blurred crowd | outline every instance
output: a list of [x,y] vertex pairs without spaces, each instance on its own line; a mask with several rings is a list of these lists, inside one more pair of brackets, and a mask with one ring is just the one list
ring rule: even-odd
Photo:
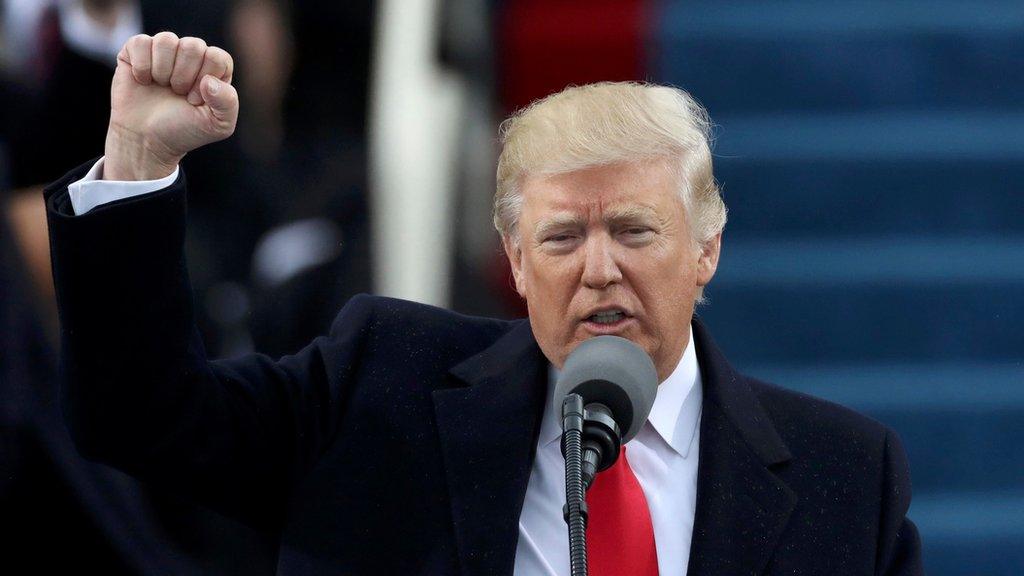
[[0,508],[3,518],[0,537],[6,565],[34,566],[34,573],[62,573],[85,566],[110,574],[273,573],[276,538],[271,529],[246,526],[77,456],[61,420],[56,360],[58,339],[42,188],[72,168],[102,156],[109,110],[109,85],[118,50],[131,35],[169,30],[227,48],[235,57],[235,81],[244,104],[237,137],[189,155],[182,164],[191,187],[188,249],[201,329],[213,356],[227,356],[256,349],[274,356],[292,352],[327,327],[336,309],[352,294],[372,290],[366,174],[366,116],[374,6],[369,0],[347,2],[250,0],[10,0],[3,2],[0,53],[0,130],[0,471]]

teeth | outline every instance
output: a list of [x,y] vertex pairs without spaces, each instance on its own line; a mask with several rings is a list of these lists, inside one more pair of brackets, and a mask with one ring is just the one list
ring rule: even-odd
[[624,317],[624,313],[617,311],[609,311],[607,312],[602,312],[592,315],[589,319],[594,322],[602,324],[609,324],[617,322]]

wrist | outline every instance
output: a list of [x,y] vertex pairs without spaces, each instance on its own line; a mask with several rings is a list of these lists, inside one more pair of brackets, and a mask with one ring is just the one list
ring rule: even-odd
[[101,179],[119,181],[140,181],[161,179],[173,173],[183,156],[159,151],[141,134],[111,124],[108,129],[105,145],[105,157]]

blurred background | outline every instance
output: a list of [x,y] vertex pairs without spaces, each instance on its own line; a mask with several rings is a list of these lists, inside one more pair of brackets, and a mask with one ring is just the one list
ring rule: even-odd
[[[77,457],[61,424],[54,377],[55,321],[41,186],[102,154],[115,53],[134,33],[170,30],[228,48],[234,55],[243,111],[235,138],[193,153],[184,162],[191,189],[188,249],[202,330],[212,356],[291,353],[327,329],[337,310],[355,292],[372,292],[436,304],[467,313],[509,317],[524,315],[490,222],[498,123],[507,113],[568,85],[604,80],[644,80],[684,87],[707,107],[716,124],[715,166],[730,212],[719,270],[700,313],[734,365],[749,374],[841,403],[879,419],[900,433],[910,458],[915,494],[910,514],[922,533],[926,570],[933,575],[1024,575],[1024,195],[1024,5],[1018,0],[745,0],[289,0],[5,0],[0,21],[0,463],[1,545],[45,568],[104,567],[110,574],[273,573],[276,535],[239,524]],[[68,554],[53,554],[53,542],[75,542]]]

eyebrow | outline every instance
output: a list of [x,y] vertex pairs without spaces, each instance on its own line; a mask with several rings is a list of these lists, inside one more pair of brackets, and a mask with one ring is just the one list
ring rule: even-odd
[[612,224],[620,224],[624,222],[637,221],[645,221],[657,218],[657,213],[653,208],[642,205],[630,205],[626,206],[611,208],[607,210],[604,218],[605,222]]
[[585,221],[580,215],[571,213],[560,213],[552,216],[540,222],[536,228],[534,235],[536,239],[542,239],[556,230],[560,230],[570,228],[579,228],[585,226]]
[[[610,225],[620,225],[625,222],[648,221],[657,217],[656,211],[648,206],[635,205],[610,208],[606,211],[603,220]],[[585,218],[578,214],[565,212],[553,215],[539,223],[534,233],[535,238],[542,239],[555,231],[583,227],[587,224]]]

